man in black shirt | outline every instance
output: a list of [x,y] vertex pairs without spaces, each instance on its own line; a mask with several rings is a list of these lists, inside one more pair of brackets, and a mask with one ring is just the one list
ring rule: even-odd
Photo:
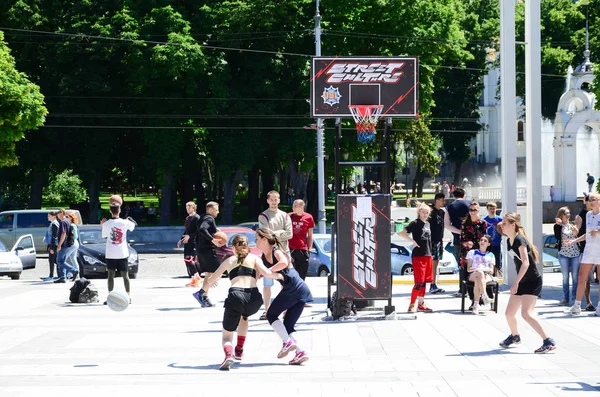
[[192,201],[186,203],[186,210],[188,214],[185,221],[185,228],[184,233],[178,242],[177,247],[184,245],[184,262],[186,266],[188,274],[193,280],[185,286],[196,287],[200,280],[200,272],[199,265],[198,269],[195,263],[196,251],[196,239],[198,224],[200,217],[196,212],[197,205]]
[[213,237],[218,230],[216,226],[215,219],[219,213],[219,204],[215,202],[211,201],[206,204],[206,212],[199,218],[196,240],[196,248],[197,262],[200,268],[200,271],[205,273],[204,281],[201,289],[193,294],[202,307],[210,307],[214,306],[207,296],[209,288],[208,281],[212,275],[219,267],[219,263],[216,254],[216,247],[220,247],[223,243]]
[[443,239],[445,223],[445,217],[446,211],[444,210],[445,202],[445,196],[442,192],[435,195],[435,201],[428,221],[430,222],[432,245],[432,269],[433,281],[430,287],[430,292],[432,294],[445,292],[445,290],[438,288],[436,284],[437,280],[437,269],[439,261],[443,256],[444,248]]
[[[580,237],[586,233],[586,223],[585,221],[587,212],[591,210],[588,200],[588,195],[584,191],[584,196],[583,200],[584,206],[576,217],[575,220],[575,225],[578,229],[578,233],[577,237]],[[592,268],[586,280],[586,286],[584,294],[586,301],[586,311],[595,311],[595,308],[592,303],[590,295],[591,289],[591,284],[594,280],[594,270],[596,266],[592,266]],[[583,254],[586,243],[585,239],[578,243],[581,254],[582,256]]]
[[[470,204],[469,200],[464,199],[465,191],[462,187],[456,187],[453,194],[454,194],[455,201],[447,206],[447,210],[445,216],[445,228],[451,231],[453,235],[454,255],[459,266],[462,263],[460,253],[460,236],[462,224],[464,220],[469,214],[469,208]],[[459,280],[459,290],[454,296],[461,296],[462,280]],[[462,277],[462,271],[459,271],[459,278]]]
[[[414,286],[411,295],[411,299],[408,311],[414,314],[415,308],[415,301],[418,299],[417,311],[429,312],[433,311],[425,304],[424,299],[426,291],[426,284],[433,282],[432,270],[431,229],[428,220],[430,213],[430,208],[427,204],[421,203],[417,209],[418,218],[411,222],[399,235],[413,243],[412,256],[412,261],[414,281]],[[412,234],[409,237],[408,233]]]

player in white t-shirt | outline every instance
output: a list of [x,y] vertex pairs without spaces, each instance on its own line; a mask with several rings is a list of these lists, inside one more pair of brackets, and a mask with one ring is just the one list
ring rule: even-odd
[[[116,271],[119,271],[123,279],[126,292],[130,297],[130,282],[128,274],[128,267],[129,249],[127,241],[127,231],[133,231],[136,225],[132,218],[124,219],[119,218],[120,210],[118,203],[111,203],[110,208],[112,219],[108,220],[104,219],[101,220],[102,230],[102,237],[107,238],[106,243],[106,253],[105,255],[108,273],[108,289],[109,293],[113,290]],[[104,305],[108,304],[105,300]]]
[[469,273],[469,281],[474,282],[474,289],[473,314],[479,314],[479,300],[482,299],[485,305],[490,304],[490,299],[487,294],[486,287],[487,282],[490,281],[494,270],[495,260],[495,256],[492,252],[488,251],[492,243],[492,239],[490,235],[485,235],[480,238],[479,245],[479,249],[473,249],[468,252],[466,257],[468,266],[467,269]]

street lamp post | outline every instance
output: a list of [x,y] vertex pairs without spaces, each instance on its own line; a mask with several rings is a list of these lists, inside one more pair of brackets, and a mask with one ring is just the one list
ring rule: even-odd
[[[325,190],[324,161],[324,134],[323,119],[317,119],[317,132],[316,136],[317,144],[317,171],[318,193],[318,229],[319,233],[326,233]],[[321,56],[321,35],[319,5],[319,0],[317,0],[316,3],[315,26],[315,50],[317,56]]]

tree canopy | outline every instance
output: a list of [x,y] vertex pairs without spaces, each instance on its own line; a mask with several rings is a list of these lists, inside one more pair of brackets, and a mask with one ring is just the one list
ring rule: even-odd
[[38,86],[30,81],[25,73],[18,71],[15,62],[5,41],[3,34],[0,30],[0,166],[11,166],[16,165],[18,161],[15,151],[16,143],[25,137],[26,131],[35,130],[44,123],[47,111],[44,105],[44,98]]
[[[44,188],[54,176],[70,169],[80,176],[88,194],[91,213],[98,213],[100,191],[122,191],[143,188],[161,191],[161,223],[169,224],[169,215],[184,216],[184,208],[177,202],[222,200],[223,223],[232,221],[234,196],[247,185],[248,219],[253,219],[264,206],[264,192],[278,187],[284,197],[291,186],[295,197],[306,199],[313,214],[316,202],[316,152],[315,131],[302,128],[314,122],[309,116],[310,57],[314,52],[314,2],[310,0],[269,1],[265,0],[208,0],[185,2],[168,0],[130,1],[101,0],[61,3],[32,0],[8,0],[0,4],[0,29],[7,37],[0,45],[0,78],[0,166],[11,166],[0,171],[6,184],[30,187],[29,207],[40,207]],[[323,55],[419,56],[419,119],[393,121],[391,139],[409,149],[417,168],[415,187],[423,188],[425,174],[436,175],[442,160],[456,164],[455,178],[461,178],[461,166],[472,156],[468,145],[479,129],[479,99],[490,50],[498,51],[499,21],[499,0],[353,0],[329,0],[321,3]],[[567,0],[543,1],[543,114],[553,116],[564,82],[561,78],[569,64],[577,64],[584,46],[585,8]],[[343,120],[342,151],[357,162],[381,155],[382,145],[381,133],[372,145],[357,144],[351,120]],[[333,122],[328,120],[325,131],[328,181],[333,180]],[[592,0],[588,6],[591,44],[598,43],[598,0]],[[522,37],[522,17],[517,17],[518,34]],[[523,87],[522,75],[517,75],[517,84]],[[519,1],[518,16],[524,12]]]

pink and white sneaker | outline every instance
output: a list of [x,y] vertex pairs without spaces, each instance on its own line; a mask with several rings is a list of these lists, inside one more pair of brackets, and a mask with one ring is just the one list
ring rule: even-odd
[[289,362],[289,365],[300,365],[309,360],[309,357],[306,351],[301,351],[296,353],[295,357]]
[[292,351],[296,349],[296,345],[294,341],[290,338],[287,342],[283,343],[282,347],[280,351],[276,357],[280,359],[286,357],[290,351]]

